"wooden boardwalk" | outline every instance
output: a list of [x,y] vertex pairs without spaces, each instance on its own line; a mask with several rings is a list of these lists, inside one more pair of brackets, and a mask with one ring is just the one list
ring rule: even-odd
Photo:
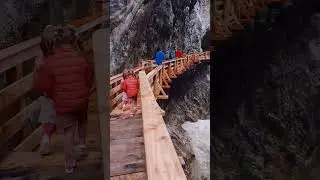
[[123,115],[122,111],[117,109],[112,113],[110,121],[110,172],[111,180],[120,180],[124,179],[133,180],[146,180],[145,153],[144,141],[143,134],[143,122],[142,117],[141,110],[137,110],[140,111],[133,116],[135,117],[126,118],[126,115]]
[[136,73],[140,83],[140,93],[138,96],[138,110],[134,117],[129,117],[121,110],[122,102],[121,100],[122,96],[120,85],[122,78],[122,74],[116,75],[110,78],[110,83],[111,87],[110,92],[111,103],[112,109],[110,121],[110,172],[111,180],[144,180],[148,179],[153,180],[160,180],[164,179],[173,180],[186,180],[185,176],[169,135],[163,120],[164,111],[159,106],[156,100],[169,98],[164,89],[170,87],[170,82],[193,65],[209,59],[209,52],[203,52],[188,55],[182,58],[166,61],[161,66],[156,66],[153,61],[143,61],[140,66],[135,69]]

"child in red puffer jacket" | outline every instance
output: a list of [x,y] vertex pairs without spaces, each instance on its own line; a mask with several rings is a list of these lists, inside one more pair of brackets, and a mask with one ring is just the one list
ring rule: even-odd
[[[75,152],[79,152],[83,155],[85,148],[86,127],[87,121],[87,111],[90,91],[93,81],[93,70],[92,68],[83,54],[83,49],[73,27],[68,25],[57,29],[57,35],[48,40],[49,43],[43,43],[46,45],[48,52],[46,59],[39,68],[38,77],[39,85],[46,95],[53,100],[54,106],[56,113],[56,122],[57,128],[64,132],[65,169],[66,173],[72,173],[76,165],[76,159]],[[75,143],[75,134],[77,134],[79,142]]]
[[125,94],[126,92],[127,99],[126,101],[129,107],[130,113],[131,111],[131,116],[135,115],[134,114],[134,105],[136,105],[138,92],[139,90],[139,82],[135,75],[134,71],[133,70],[129,70],[127,74],[127,75],[124,80],[121,84],[121,89],[122,89]]

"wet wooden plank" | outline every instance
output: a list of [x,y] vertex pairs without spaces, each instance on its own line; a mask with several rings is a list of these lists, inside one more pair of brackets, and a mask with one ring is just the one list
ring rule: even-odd
[[143,128],[142,127],[142,122],[143,122],[141,118],[142,117],[135,117],[137,118],[120,119],[114,121],[110,121],[110,126],[111,130],[118,130],[133,129],[139,127]]
[[124,175],[127,174],[141,172],[145,172],[145,160],[142,160],[138,161],[132,161],[118,162],[110,164],[110,175],[111,177],[114,176]]
[[111,146],[110,147],[110,162],[112,166],[112,163],[117,162],[134,161],[143,160],[145,159],[144,146],[143,142],[141,142],[141,139],[135,138],[134,139],[130,139],[116,140],[113,141]]
[[138,172],[140,173],[135,173],[129,174],[118,176],[111,177],[110,180],[146,180],[147,178],[146,173],[144,172]]
[[135,144],[139,144],[144,145],[144,140],[142,136],[138,137],[136,137],[127,139],[123,139],[111,140],[110,142],[110,146],[117,145],[126,144],[130,145]]
[[129,131],[126,132],[122,131],[110,131],[112,132],[110,136],[110,140],[122,139],[126,139],[134,137],[139,137],[143,136],[143,134],[142,127],[138,129],[133,129]]

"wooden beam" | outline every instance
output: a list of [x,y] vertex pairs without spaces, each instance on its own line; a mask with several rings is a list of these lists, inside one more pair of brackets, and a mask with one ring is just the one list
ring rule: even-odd
[[157,98],[157,99],[166,100],[168,99],[168,95],[159,95]]
[[31,73],[31,74],[23,78],[12,84],[4,89],[0,91],[0,110],[9,105],[15,101],[20,97],[29,91],[32,87],[32,83],[33,73]]
[[121,85],[120,84],[114,87],[110,90],[110,96],[112,96],[121,91]]
[[[29,59],[36,57],[42,57],[41,52],[39,48],[40,38],[41,37],[37,37],[31,39],[9,47],[2,50],[0,50],[0,72],[3,72]],[[106,16],[102,16],[98,17],[94,20],[78,27],[77,26],[77,31],[78,33],[82,33],[106,21]]]
[[169,70],[164,70],[163,72],[164,78],[168,80],[169,83],[173,82],[172,81],[169,76],[168,73]]
[[95,76],[96,80],[97,102],[97,107],[98,117],[100,124],[100,138],[102,150],[103,163],[104,179],[110,179],[110,170],[109,166],[110,158],[110,153],[109,146],[110,136],[109,125],[108,121],[110,120],[110,98],[106,95],[109,94],[110,78],[109,74],[110,70],[109,64],[106,60],[109,56],[106,49],[107,45],[107,29],[100,29],[93,33],[93,48],[94,56]]
[[158,72],[162,69],[162,65],[160,65],[158,66],[150,72],[147,74],[147,76],[149,80],[154,77],[154,76],[158,74]]
[[0,146],[1,146],[6,143],[9,139],[11,137],[17,133],[28,121],[36,110],[40,108],[40,105],[38,99],[21,111],[16,115],[5,123],[5,124],[0,127]]
[[187,180],[183,170],[169,134],[168,132],[162,116],[157,107],[158,106],[149,83],[147,76],[143,70],[139,74],[140,85],[142,106],[143,124],[144,136],[144,140],[146,156],[146,160],[147,172],[148,180],[163,180],[167,179],[182,180]]
[[111,106],[113,107],[118,104],[119,101],[121,101],[122,95],[122,93],[119,93],[115,98],[111,100]]
[[35,130],[21,143],[14,149],[14,151],[25,152],[30,152],[32,151],[38,146],[41,139],[42,129],[41,125],[40,127],[39,127]]

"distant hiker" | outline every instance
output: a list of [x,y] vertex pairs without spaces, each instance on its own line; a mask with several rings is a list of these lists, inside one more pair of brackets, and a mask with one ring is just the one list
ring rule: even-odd
[[[40,66],[39,70],[40,86],[45,87],[45,93],[51,98],[52,98],[55,105],[56,115],[57,116],[56,120],[57,128],[62,130],[64,134],[65,170],[66,173],[72,173],[76,165],[76,154],[85,155],[85,141],[86,135],[87,113],[90,87],[92,86],[93,80],[93,74],[92,67],[88,64],[88,60],[84,56],[80,49],[83,49],[80,44],[74,28],[67,25],[58,29],[58,33],[56,38],[51,40],[47,47],[48,47],[48,53],[47,60]],[[74,139],[76,131],[77,130],[77,134],[78,142],[76,143]]]
[[33,74],[33,83],[34,89],[40,93],[39,101],[40,105],[39,121],[42,125],[42,135],[40,145],[40,155],[47,155],[51,153],[50,147],[52,135],[55,129],[55,115],[56,115],[54,107],[54,103],[50,97],[45,93],[52,87],[46,86],[45,79],[41,78],[40,66],[49,59],[48,57],[52,52],[52,47],[54,44],[57,34],[57,27],[49,25],[46,26],[41,34],[41,39],[40,46],[42,53],[43,57],[37,59],[35,63],[35,70]]
[[162,63],[162,61],[165,60],[165,56],[164,52],[159,49],[161,48],[158,48],[155,56],[155,60],[157,65],[163,64]]
[[175,54],[174,50],[170,50],[169,53],[169,59],[171,60],[175,58]]
[[134,108],[133,108],[135,104],[136,104],[139,87],[139,82],[135,75],[133,70],[129,70],[127,75],[123,82],[121,84],[121,89],[126,93],[127,97],[127,104],[128,104],[131,116],[135,115],[134,114]]
[[176,58],[182,58],[183,56],[183,51],[179,50],[176,50],[176,55],[175,53]]
[[[125,109],[128,103],[128,97],[126,92],[124,91],[123,90],[122,95],[123,106],[122,108],[123,112],[125,110],[127,109]],[[127,78],[128,74],[129,73],[127,69],[123,71],[123,81]]]
[[169,60],[170,53],[170,49],[168,48],[165,54],[166,55],[165,59],[168,60]]

